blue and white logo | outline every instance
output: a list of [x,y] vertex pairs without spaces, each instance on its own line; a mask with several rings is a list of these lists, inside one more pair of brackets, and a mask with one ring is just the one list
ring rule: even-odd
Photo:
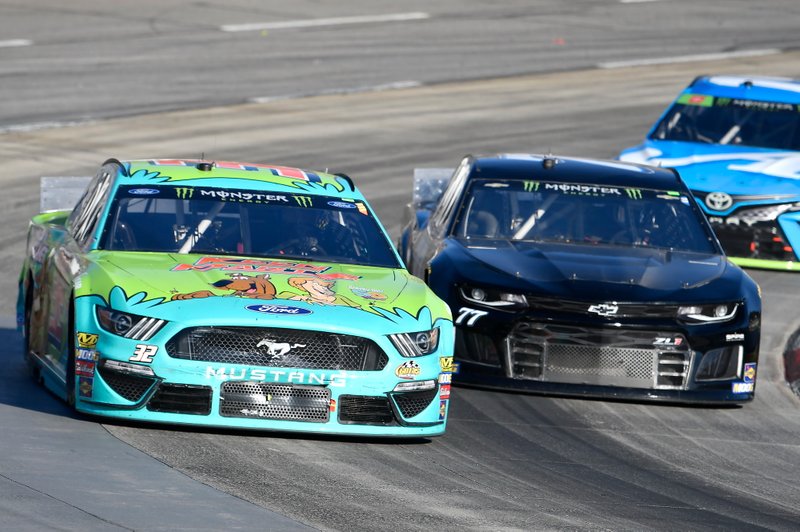
[[352,209],[356,208],[356,205],[352,203],[336,201],[331,201],[327,202],[328,205],[333,207],[347,209]]
[[300,315],[311,314],[313,311],[306,309],[292,306],[273,304],[261,304],[257,305],[250,305],[245,308],[249,310],[261,313],[271,314],[294,315]]
[[138,195],[153,195],[158,194],[161,192],[157,189],[145,188],[136,188],[138,189],[133,189],[129,190],[130,195],[131,194]]

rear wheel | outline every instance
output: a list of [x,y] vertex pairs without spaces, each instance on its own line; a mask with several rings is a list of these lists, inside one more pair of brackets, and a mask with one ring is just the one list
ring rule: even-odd
[[65,394],[67,404],[74,409],[76,400],[75,371],[75,337],[76,335],[74,323],[74,302],[70,307],[69,324],[68,328],[69,334],[69,339],[67,343],[68,355],[67,353],[66,371]]
[[30,275],[26,281],[25,290],[24,319],[23,320],[23,356],[31,374],[37,381],[41,381],[38,365],[36,364],[32,355],[31,346],[31,322],[33,299],[33,284]]

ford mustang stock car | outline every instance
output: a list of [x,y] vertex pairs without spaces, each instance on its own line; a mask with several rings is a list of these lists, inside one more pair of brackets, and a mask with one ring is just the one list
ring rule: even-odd
[[[441,435],[445,431],[452,369],[453,327],[450,310],[422,281],[408,274],[381,224],[349,177],[271,165],[178,160],[116,161],[106,161],[85,188],[73,210],[50,210],[32,218],[19,288],[18,319],[24,335],[26,359],[46,386],[81,412],[95,415],[165,423],[371,436],[421,437]],[[61,190],[45,190],[43,197],[63,197]]]
[[800,81],[780,78],[729,76],[703,76],[695,79],[657,121],[642,144],[625,150],[619,155],[622,160],[676,168],[707,215],[723,247],[734,262],[741,266],[800,271]]
[[496,388],[577,396],[696,403],[742,403],[754,397],[759,350],[761,302],[758,285],[741,269],[728,261],[706,219],[676,171],[642,165],[551,156],[505,154],[464,158],[456,170],[417,169],[413,200],[407,209],[399,247],[408,267],[450,305],[456,326],[455,360],[459,370],[453,382]]

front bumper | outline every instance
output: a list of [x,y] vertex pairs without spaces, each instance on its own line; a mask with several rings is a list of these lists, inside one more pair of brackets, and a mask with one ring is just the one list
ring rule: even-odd
[[[366,436],[418,437],[438,436],[444,433],[449,405],[449,385],[440,384],[441,376],[452,363],[452,332],[445,333],[437,353],[406,360],[391,350],[389,339],[376,337],[387,357],[376,366],[364,371],[350,369],[281,367],[273,363],[269,365],[247,364],[179,358],[168,352],[170,343],[157,340],[173,338],[182,328],[171,323],[147,345],[100,330],[79,333],[78,338],[91,337],[93,345],[78,346],[76,357],[76,410],[89,414],[140,421],[215,427]],[[412,388],[423,382],[429,387],[423,389]]]
[[692,334],[674,325],[662,324],[582,323],[556,321],[521,315],[504,322],[487,317],[471,327],[459,326],[456,333],[456,357],[460,370],[455,377],[455,383],[503,389],[572,396],[700,403],[742,403],[754,399],[759,335],[733,323],[724,329],[714,326],[699,326],[700,332]]
[[738,265],[748,267],[792,271],[800,271],[800,212],[786,212],[780,214],[781,208],[789,205],[769,205],[755,204],[738,207],[733,212],[723,216],[707,209],[700,199],[703,193],[696,193],[700,204],[709,220],[715,233],[727,255]]

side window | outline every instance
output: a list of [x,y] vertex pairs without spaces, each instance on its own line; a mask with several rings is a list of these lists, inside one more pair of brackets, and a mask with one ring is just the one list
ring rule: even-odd
[[471,168],[471,158],[465,158],[456,170],[447,187],[436,209],[432,215],[430,227],[433,232],[440,234],[445,229],[446,225],[461,194],[465,180]]
[[67,224],[69,232],[80,247],[86,248],[96,228],[99,219],[107,200],[113,175],[117,168],[112,165],[103,166],[91,182],[69,217]]

